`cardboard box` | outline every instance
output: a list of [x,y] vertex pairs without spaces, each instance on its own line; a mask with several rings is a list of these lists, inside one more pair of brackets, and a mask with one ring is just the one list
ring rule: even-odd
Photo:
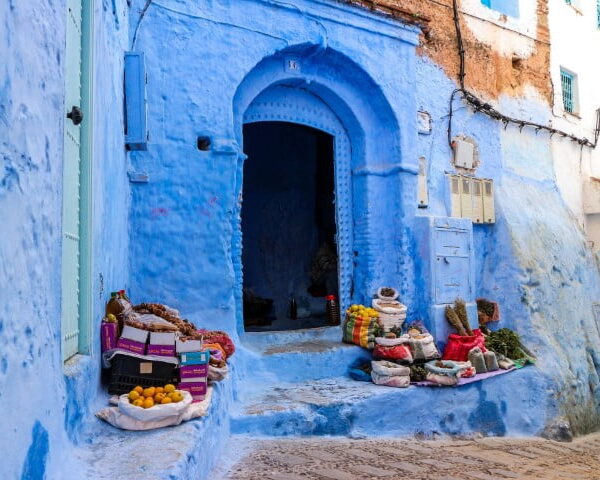
[[206,395],[207,389],[207,382],[182,382],[178,384],[178,389],[188,391],[192,396],[194,403],[199,402],[204,400]]
[[194,365],[184,365],[180,367],[180,376],[182,380],[189,378],[200,377],[207,377],[208,373],[208,364],[198,364]]
[[199,340],[190,340],[184,341],[178,338],[176,341],[176,349],[177,353],[200,352],[202,349],[202,342]]
[[198,365],[207,364],[210,359],[210,353],[207,349],[207,351],[195,352],[183,353],[180,355],[181,365]]
[[117,348],[133,352],[139,354],[144,355],[146,348],[146,343],[139,342],[126,338],[121,337],[117,342]]
[[149,344],[147,350],[147,355],[153,355],[169,357],[176,357],[175,346],[173,345],[159,345]]
[[150,338],[149,343],[153,345],[162,345],[175,346],[176,336],[176,332],[150,332]]
[[102,322],[101,325],[101,348],[102,352],[103,352],[117,348],[117,334],[118,326],[116,323]]
[[139,329],[128,325],[125,325],[121,334],[121,338],[132,340],[136,342],[145,344],[147,341],[149,335],[149,331]]

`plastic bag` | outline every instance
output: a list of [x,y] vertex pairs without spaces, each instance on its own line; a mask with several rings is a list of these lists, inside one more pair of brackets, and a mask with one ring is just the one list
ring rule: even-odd
[[400,345],[390,346],[376,345],[373,353],[373,357],[377,360],[391,360],[396,362],[411,363],[413,362],[413,358],[410,349],[407,345],[403,344],[398,344]]
[[124,324],[137,328],[154,332],[177,332],[178,330],[176,326],[164,319],[153,314],[142,314],[133,312],[127,316]]
[[470,350],[474,348],[479,347],[483,353],[487,351],[485,344],[485,339],[479,329],[473,330],[474,336],[461,336],[457,334],[450,334],[442,357],[445,360],[449,360],[461,362],[468,361],[468,355]]
[[[155,419],[143,419],[135,418],[144,416],[139,412],[135,412],[136,417],[130,416],[128,410],[119,408],[123,396],[119,397],[119,402],[117,407],[111,407],[105,408],[96,413],[97,417],[118,428],[137,431],[154,429],[168,426],[177,425],[183,422],[206,415],[210,406],[213,388],[209,386],[204,400],[197,403],[191,403],[191,394],[186,391],[181,391],[185,399],[175,404],[170,404],[155,406],[149,409],[143,409],[131,405],[131,407],[145,412],[149,412]],[[155,409],[161,409],[172,406],[179,406],[176,410],[179,413],[167,416],[164,409],[162,413],[152,412]],[[185,401],[186,403],[185,408],[180,408]],[[189,402],[186,402],[186,397],[189,397]]]

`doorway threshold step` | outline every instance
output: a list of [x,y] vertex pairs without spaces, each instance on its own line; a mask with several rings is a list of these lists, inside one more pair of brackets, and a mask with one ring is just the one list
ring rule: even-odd
[[287,384],[272,385],[247,397],[245,402],[232,417],[232,433],[257,436],[292,436],[331,435],[355,437],[378,436],[405,436],[418,434],[433,435],[437,434],[460,435],[480,432],[486,435],[504,435],[529,436],[539,434],[544,427],[552,408],[548,405],[547,384],[536,368],[531,367],[457,388],[411,387],[400,389],[359,382],[342,377]]

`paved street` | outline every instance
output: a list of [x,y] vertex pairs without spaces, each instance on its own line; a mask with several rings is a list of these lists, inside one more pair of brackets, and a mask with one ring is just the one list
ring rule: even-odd
[[472,440],[440,440],[430,441],[385,439],[371,440],[356,440],[331,438],[317,439],[273,439],[258,441],[246,446],[247,452],[243,459],[233,466],[225,478],[235,480],[371,480],[405,479],[416,480],[502,480],[506,479],[533,480],[600,480],[600,433],[576,439],[573,443],[561,443],[539,439],[499,439],[491,438]]

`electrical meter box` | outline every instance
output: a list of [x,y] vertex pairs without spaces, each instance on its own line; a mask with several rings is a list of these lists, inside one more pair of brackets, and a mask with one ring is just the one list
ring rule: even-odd
[[466,302],[471,328],[479,328],[475,298],[472,224],[470,219],[443,217],[416,217],[416,236],[422,273],[423,289],[420,293],[424,298],[423,308],[420,313],[424,316],[426,325],[435,339],[438,346],[443,350],[449,334],[455,332],[445,318],[445,307],[453,304],[458,297]]

